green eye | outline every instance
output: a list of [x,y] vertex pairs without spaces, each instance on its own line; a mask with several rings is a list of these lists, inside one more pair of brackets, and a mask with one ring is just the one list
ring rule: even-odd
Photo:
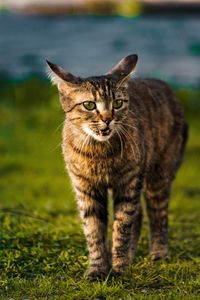
[[114,109],[118,109],[122,107],[123,103],[123,101],[121,100],[114,100],[113,103],[113,107]]
[[87,110],[91,110],[90,111],[95,109],[96,107],[96,103],[92,101],[85,101],[84,103],[83,101],[83,105]]

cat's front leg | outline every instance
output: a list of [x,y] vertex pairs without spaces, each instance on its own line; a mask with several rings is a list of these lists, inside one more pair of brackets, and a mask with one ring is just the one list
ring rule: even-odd
[[[132,236],[133,232],[133,226],[138,226],[139,228],[142,222],[137,222],[137,218],[140,217],[141,212],[140,199],[140,193],[141,189],[138,181],[134,188],[130,188],[124,189],[123,194],[122,191],[114,191],[114,219],[113,226],[112,249],[112,269],[114,274],[120,274],[124,272],[126,268],[131,262],[132,255],[131,251],[133,247],[132,242],[139,236],[140,228],[134,231],[137,236],[136,238]],[[134,249],[136,246],[134,244]]]
[[105,188],[99,187],[92,187],[88,185],[86,189],[76,188],[78,204],[83,222],[83,226],[84,232],[87,242],[89,252],[90,262],[89,269],[86,271],[85,276],[90,279],[102,278],[106,275],[109,269],[107,247],[107,192]]

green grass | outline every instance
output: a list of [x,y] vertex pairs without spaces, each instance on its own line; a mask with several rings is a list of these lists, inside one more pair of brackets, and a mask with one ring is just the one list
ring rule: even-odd
[[126,276],[117,279],[110,276],[103,282],[90,283],[82,277],[88,264],[87,251],[80,220],[69,179],[65,170],[60,148],[62,122],[64,117],[59,106],[56,90],[43,81],[32,80],[16,84],[1,84],[0,92],[0,196],[0,299],[105,299],[199,299],[200,295],[200,180],[199,172],[200,168],[200,108],[198,103],[200,94],[199,90],[178,89],[177,91],[185,106],[190,126],[190,137],[184,163],[176,179],[172,195],[170,210],[170,250],[171,258],[169,262],[157,262],[153,264],[148,258],[148,225],[145,217],[142,233],[137,254]]

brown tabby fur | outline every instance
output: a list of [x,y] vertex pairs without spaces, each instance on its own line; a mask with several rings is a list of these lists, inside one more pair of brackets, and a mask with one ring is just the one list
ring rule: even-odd
[[[129,77],[137,62],[137,55],[130,55],[124,59],[112,70],[107,75],[82,79],[76,77],[57,66],[48,62],[51,72],[52,79],[58,86],[61,104],[66,116],[63,131],[63,139],[62,148],[64,157],[72,182],[75,191],[90,256],[90,265],[86,275],[90,278],[100,277],[107,274],[111,267],[114,273],[122,273],[130,263],[136,248],[142,222],[142,211],[140,201],[141,192],[145,195],[147,211],[149,218],[151,236],[150,253],[153,260],[167,257],[168,206],[172,182],[181,163],[187,137],[187,126],[183,116],[182,110],[169,86],[160,80],[136,78],[130,81]],[[107,239],[107,207],[108,189],[112,190],[114,209],[112,244],[111,252],[112,256],[111,266],[109,262]],[[91,100],[102,105],[100,109],[88,111],[84,108],[82,102]],[[116,99],[123,99],[123,106],[119,110],[108,106]],[[83,129],[84,125],[93,130],[94,135],[87,134]],[[111,127],[112,135],[104,132]]]

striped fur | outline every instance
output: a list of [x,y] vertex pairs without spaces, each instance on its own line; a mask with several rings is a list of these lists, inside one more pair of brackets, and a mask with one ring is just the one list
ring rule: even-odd
[[[166,257],[168,253],[167,243],[168,221],[168,209],[171,184],[181,163],[187,137],[187,128],[182,111],[171,90],[164,82],[152,79],[139,79],[129,80],[129,76],[135,67],[137,57],[133,55],[127,57],[106,75],[97,77],[90,77],[85,79],[75,78],[71,73],[60,73],[57,66],[49,63],[53,75],[55,74],[60,96],[61,104],[66,116],[63,132],[63,139],[62,148],[64,157],[76,195],[77,202],[83,222],[83,227],[88,247],[90,259],[90,266],[86,274],[90,278],[105,276],[111,267],[114,273],[122,273],[130,263],[137,246],[142,222],[142,210],[140,202],[141,193],[144,192],[149,219],[151,236],[150,253],[153,260]],[[107,233],[108,213],[107,209],[108,189],[112,189],[114,209],[112,244],[111,254],[112,258],[110,266],[109,252],[107,241]],[[91,111],[84,109],[83,101],[93,101],[96,107]],[[114,100],[122,100],[123,104],[119,109],[114,109]]]

